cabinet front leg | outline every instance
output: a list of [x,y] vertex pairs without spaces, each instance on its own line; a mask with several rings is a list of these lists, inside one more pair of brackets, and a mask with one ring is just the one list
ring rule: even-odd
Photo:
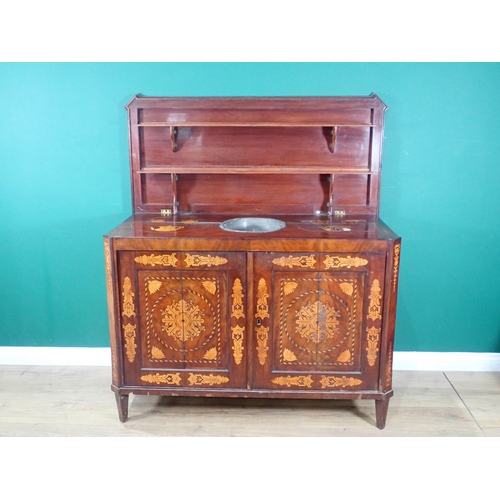
[[389,403],[389,398],[385,400],[375,400],[376,418],[376,424],[378,429],[384,429],[385,426]]
[[125,395],[115,394],[117,405],[118,410],[119,418],[122,423],[126,422],[128,419],[128,407],[129,395],[127,394]]

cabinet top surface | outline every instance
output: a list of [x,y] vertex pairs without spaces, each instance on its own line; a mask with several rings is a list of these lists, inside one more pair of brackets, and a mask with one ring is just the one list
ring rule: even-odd
[[374,216],[342,217],[282,215],[272,217],[286,223],[284,228],[270,232],[251,232],[247,233],[226,231],[220,227],[223,222],[238,217],[238,215],[216,214],[179,214],[175,216],[161,216],[153,214],[135,214],[106,235],[111,238],[126,239],[142,238],[175,241],[188,240],[209,240],[216,245],[225,241],[237,240],[242,247],[253,242],[261,242],[265,245],[282,241],[288,242],[309,240],[319,242],[324,242],[346,240],[391,240],[399,238],[383,221]]

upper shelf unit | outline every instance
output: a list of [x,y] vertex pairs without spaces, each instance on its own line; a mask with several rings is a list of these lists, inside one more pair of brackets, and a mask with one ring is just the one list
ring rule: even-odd
[[[368,205],[379,205],[372,183],[378,186],[385,105],[375,94],[368,97],[351,97],[207,98],[135,97],[128,104],[131,163],[131,173],[134,180],[134,196],[138,205],[144,206],[144,189],[151,191],[154,181],[147,181],[148,187],[144,186],[146,177],[162,174],[258,174],[328,174],[330,185],[335,175],[347,175],[357,179],[349,181],[350,189],[360,192],[355,196],[357,205],[365,195]],[[333,186],[329,185],[328,190],[333,194]]]

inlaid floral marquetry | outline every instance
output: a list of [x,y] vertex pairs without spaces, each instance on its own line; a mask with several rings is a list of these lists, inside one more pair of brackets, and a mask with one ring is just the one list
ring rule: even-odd
[[151,355],[153,359],[162,360],[160,359],[165,359],[166,357],[162,350],[159,348],[155,346],[154,345],[151,349]]
[[243,344],[244,336],[244,327],[238,326],[231,327],[233,346],[232,345],[233,356],[236,364],[238,365],[241,363],[243,356],[243,352],[244,348]]
[[272,379],[272,383],[277,385],[289,387],[293,386],[302,387],[308,387],[308,388],[312,387],[313,380],[311,374],[306,376],[282,376]]
[[148,288],[150,295],[152,295],[158,291],[162,286],[162,282],[157,280],[150,280],[152,281],[148,281]]
[[261,326],[256,329],[257,341],[257,350],[259,363],[262,365],[266,364],[267,354],[269,349],[268,344],[268,336],[269,328],[267,327]]
[[380,302],[382,297],[381,294],[380,282],[376,279],[374,279],[371,288],[369,298],[370,299],[368,319],[374,320],[381,319],[381,304]]
[[135,262],[143,265],[147,265],[152,267],[159,266],[170,267],[175,267],[178,261],[175,252],[171,254],[161,255],[150,254],[152,255],[142,255],[134,258]]
[[267,299],[269,298],[268,289],[264,278],[261,278],[258,283],[257,296],[257,312],[255,316],[257,318],[264,319],[269,317],[269,313]]
[[378,350],[379,352],[378,346],[381,328],[372,327],[367,329],[368,339],[367,337],[368,342],[368,346],[366,349],[368,362],[370,366],[374,366],[377,356]]
[[155,384],[164,384],[175,385],[179,386],[181,381],[181,373],[166,374],[162,374],[156,373],[158,374],[150,374],[141,376],[141,380],[148,383]]
[[213,295],[216,293],[217,287],[216,283],[213,281],[203,281],[202,284],[203,288],[208,292]]
[[218,256],[204,255],[196,255],[186,254],[185,260],[184,260],[186,267],[194,267],[205,266],[209,267],[214,266],[219,266],[227,263],[228,262],[226,258]]
[[210,361],[215,360],[217,357],[217,351],[216,347],[215,347],[208,349],[204,355],[203,354],[203,359]]
[[296,289],[298,285],[297,282],[289,281],[288,282],[284,282],[283,287],[283,291],[285,295],[286,296],[287,296],[293,293]]
[[295,353],[289,349],[288,348],[284,348],[283,353],[283,358],[285,362],[292,362],[297,361],[297,357]]
[[341,387],[341,388],[358,386],[358,385],[362,384],[362,380],[352,377],[348,377],[344,376],[340,377],[330,376],[322,376],[320,380],[321,387],[324,389],[327,388],[336,388]]
[[358,257],[354,257],[346,256],[348,257],[330,256],[326,256],[324,260],[324,264],[326,269],[337,268],[347,268],[364,266],[368,264],[368,260]]
[[184,229],[184,226],[177,226],[168,225],[164,226],[160,226],[155,228],[156,227],[151,227],[151,230],[161,232],[171,232],[178,231]]
[[[232,290],[232,296],[231,317],[237,320],[245,318],[243,302],[244,295],[243,292],[243,288],[240,278],[235,278]],[[244,344],[243,346],[245,327],[239,325],[231,326],[232,351],[234,360],[237,365],[241,364],[243,357]]]
[[331,307],[327,304],[324,304],[319,301],[310,302],[303,306],[300,310],[296,312],[296,333],[308,341],[314,342],[317,344],[327,339],[332,338],[339,332],[339,322],[336,318],[340,316],[340,312]]
[[349,296],[352,296],[354,289],[352,283],[350,283],[344,282],[339,285],[340,287],[343,292],[344,293]]
[[193,386],[198,385],[209,385],[211,386],[216,385],[220,385],[229,382],[229,378],[224,376],[219,375],[207,374],[209,375],[189,373],[188,381],[189,385]]
[[128,317],[135,316],[134,299],[135,294],[133,294],[131,281],[129,277],[125,277],[123,284],[123,294],[122,292],[123,300],[123,310],[122,315]]
[[283,267],[291,267],[289,268],[298,267],[306,268],[304,267],[314,268],[316,263],[314,255],[308,256],[294,256],[282,257],[273,259],[273,264]]
[[350,232],[351,230],[351,228],[339,226],[324,226],[326,227],[322,227],[321,229],[328,232]]
[[400,251],[401,245],[402,244],[398,243],[394,246],[394,256],[393,277],[393,291],[396,291],[397,283],[398,279],[398,275],[400,256]]
[[116,350],[116,341],[114,329],[114,317],[111,311],[111,305],[113,302],[113,289],[112,274],[111,253],[109,241],[105,239],[104,244],[105,265],[106,273],[107,300],[108,304],[108,313],[110,328],[110,343],[112,359],[112,378],[114,383],[116,384],[118,380],[118,370]]
[[392,378],[392,363],[393,351],[393,347],[392,342],[389,348],[389,349],[387,357],[386,380],[386,386],[389,388],[391,384]]
[[189,301],[183,299],[168,306],[161,312],[163,325],[162,330],[168,335],[179,341],[189,341],[194,339],[201,335],[205,330],[204,319],[205,314],[199,309],[197,305]]
[[337,361],[341,363],[347,363],[351,361],[351,353],[349,349],[348,349],[344,351],[337,357]]
[[245,317],[244,313],[243,302],[243,288],[240,279],[236,278],[233,285],[232,294],[232,308],[231,317],[238,319]]
[[[134,324],[126,323],[122,325],[124,336],[125,348],[127,359],[132,363],[135,359],[137,345],[135,344],[136,334],[136,327]],[[135,313],[134,298],[135,295],[132,290],[132,284],[129,277],[125,277],[123,284],[123,292],[122,294],[123,298],[122,315],[129,318],[136,315]]]
[[135,342],[136,336],[136,326],[131,324],[124,324],[123,327],[125,343],[125,349],[127,358],[131,363],[135,360],[136,350],[137,346]]

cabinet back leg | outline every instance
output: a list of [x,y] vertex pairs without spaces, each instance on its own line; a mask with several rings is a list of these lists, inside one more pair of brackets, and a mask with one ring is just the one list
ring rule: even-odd
[[389,398],[384,400],[375,400],[376,418],[376,425],[378,429],[384,429],[385,426],[389,403]]
[[119,418],[122,423],[126,422],[128,419],[128,407],[129,395],[127,394],[125,395],[115,394],[117,405],[118,410]]

